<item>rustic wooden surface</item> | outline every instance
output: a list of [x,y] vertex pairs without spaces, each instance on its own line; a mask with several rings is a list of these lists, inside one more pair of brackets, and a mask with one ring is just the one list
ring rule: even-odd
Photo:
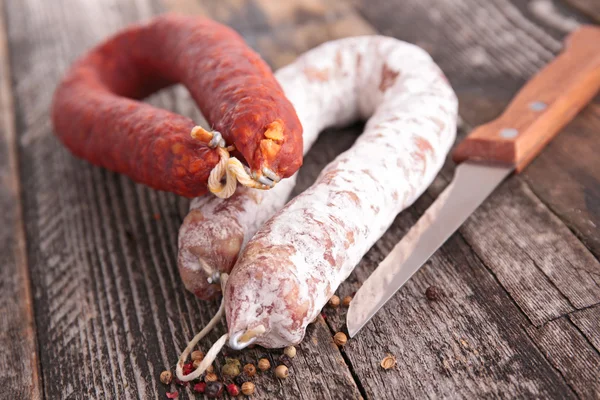
[[[78,1],[4,0],[0,33],[0,182],[0,204],[2,208],[0,239],[0,398],[165,398],[166,389],[158,380],[159,371],[174,364],[180,350],[216,309],[217,303],[202,303],[183,290],[175,265],[177,231],[188,202],[172,195],[156,192],[72,157],[54,138],[47,112],[57,80],[75,57],[110,33],[130,23],[168,10],[207,15],[235,28],[275,69],[291,61],[300,53],[329,39],[378,32],[415,43],[429,51],[447,74],[459,96],[464,123],[460,135],[498,115],[519,87],[559,51],[566,27],[595,19],[595,1],[558,0],[550,17],[534,7],[535,0],[402,0],[293,0],[141,0],[126,3],[116,0]],[[281,383],[267,375],[257,378],[258,398],[346,399],[351,398],[600,398],[600,159],[600,102],[587,107],[520,176],[510,178],[399,292],[364,330],[341,351],[332,343],[331,334],[343,328],[344,310],[325,309],[325,316],[311,326],[293,364],[291,378]],[[452,178],[453,164],[449,162],[429,190],[412,208],[402,213],[339,290],[341,296],[353,292]],[[307,156],[295,193],[305,189],[324,165],[353,142],[362,127],[356,126],[324,133]],[[152,97],[149,102],[198,118],[198,114],[184,89],[176,88]],[[280,353],[256,349],[236,355],[250,361],[266,354],[274,363]],[[389,353],[398,358],[397,368],[383,372],[378,363]],[[445,293],[439,301],[426,300],[425,290],[433,284]],[[215,339],[225,328],[221,325],[203,344]],[[179,398],[195,397],[186,388]]]

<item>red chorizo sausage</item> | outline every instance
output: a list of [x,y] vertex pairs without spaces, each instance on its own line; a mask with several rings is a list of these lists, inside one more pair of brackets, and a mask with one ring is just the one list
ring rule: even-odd
[[217,151],[189,135],[195,123],[191,119],[136,101],[170,85],[180,82],[186,87],[211,126],[222,134],[227,144],[234,145],[250,167],[252,177],[256,179],[266,176],[274,180],[291,176],[302,164],[302,129],[293,107],[287,99],[267,64],[231,29],[208,19],[167,14],[140,25],[135,25],[118,33],[90,51],[74,64],[56,90],[52,113],[56,134],[74,154],[95,164],[126,175],[156,189],[174,192],[182,196],[193,197],[205,193],[210,172],[219,161]]

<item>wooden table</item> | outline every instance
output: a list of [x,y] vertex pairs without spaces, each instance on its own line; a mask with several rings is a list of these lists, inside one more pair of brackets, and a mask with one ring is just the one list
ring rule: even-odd
[[[54,137],[48,111],[55,83],[75,57],[110,33],[129,23],[169,10],[206,15],[234,27],[275,68],[285,65],[300,53],[330,39],[377,32],[413,42],[428,50],[448,75],[460,98],[461,133],[498,115],[519,87],[560,50],[562,37],[579,22],[600,21],[600,4],[595,0],[556,0],[557,9],[549,14],[547,0],[364,0],[360,1],[294,0],[93,0],[4,0],[0,12],[0,265],[0,398],[41,398],[167,398],[157,375],[173,364],[190,337],[207,322],[219,303],[202,303],[184,290],[176,271],[176,238],[189,201],[170,194],[156,192],[70,156]],[[354,340],[338,350],[331,336],[343,326],[344,310],[328,310],[308,330],[286,382],[265,375],[257,379],[258,398],[346,399],[355,398],[599,398],[600,390],[600,102],[596,101],[582,112],[521,175],[508,179]],[[342,297],[353,292],[449,181],[453,167],[449,161],[429,191],[398,217],[389,231],[369,252],[339,292]],[[352,143],[362,127],[326,132],[306,158],[297,192],[307,187],[325,163]],[[153,103],[197,118],[198,114],[186,92],[176,87],[151,98]],[[242,359],[255,360],[265,353],[274,363],[279,353],[255,349],[241,354]],[[388,353],[398,357],[397,368],[384,372],[378,364]],[[445,293],[439,301],[428,301],[424,293],[433,284]],[[221,324],[202,346],[226,330]],[[185,388],[180,399],[192,394]]]

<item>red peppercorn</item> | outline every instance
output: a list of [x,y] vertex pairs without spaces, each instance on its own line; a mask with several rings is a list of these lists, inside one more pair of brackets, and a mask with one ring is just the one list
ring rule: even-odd
[[186,364],[184,364],[182,369],[184,375],[187,375],[194,371],[194,367],[192,362]]
[[194,385],[193,390],[197,393],[205,393],[206,386],[207,386],[205,382],[201,382]]
[[239,395],[240,391],[239,387],[235,384],[231,383],[226,386],[228,394],[234,397]]
[[217,398],[221,396],[223,392],[224,387],[222,383],[214,381],[213,382],[209,382],[207,383],[205,391],[205,395],[210,398]]
[[179,391],[175,391],[173,392],[167,392],[166,394],[167,398],[172,399],[178,398],[179,393],[177,392]]

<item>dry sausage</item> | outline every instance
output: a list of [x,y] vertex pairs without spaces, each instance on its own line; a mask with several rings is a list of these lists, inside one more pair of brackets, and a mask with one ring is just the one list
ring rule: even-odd
[[[324,169],[313,186],[290,202],[263,225],[247,244],[230,274],[222,273],[220,285],[224,292],[221,307],[206,327],[189,342],[178,360],[176,372],[179,379],[186,381],[198,378],[214,360],[225,343],[237,351],[254,342],[268,348],[284,347],[302,341],[307,324],[313,320],[339,285],[348,275],[364,254],[385,231],[399,212],[411,204],[429,185],[441,167],[456,134],[457,100],[445,77],[426,52],[415,46],[387,37],[372,36],[346,39],[327,43],[305,54],[289,66],[278,71],[277,76],[296,107],[301,107],[303,124],[306,116],[316,131],[329,126],[346,124],[357,119],[368,119],[364,132],[351,149],[340,155]],[[224,314],[227,318],[228,331],[215,342],[198,367],[189,374],[182,373],[185,360],[195,346],[219,321]],[[242,210],[242,218],[253,218]]]
[[[239,188],[231,197],[224,199],[209,195],[202,196],[192,200],[189,211],[179,231],[178,244],[178,265],[181,278],[186,288],[201,299],[209,299],[221,293],[219,279],[220,273],[229,273],[235,263],[242,248],[264,222],[283,207],[292,192],[296,179],[296,175],[282,181],[269,191],[261,191],[244,187]],[[303,126],[304,152],[308,151],[317,137],[320,130],[324,128],[319,110],[310,105],[318,101],[319,91],[308,92],[296,86],[298,79],[288,73],[283,77],[277,71],[275,74],[287,97],[292,103]],[[298,74],[305,73],[299,69]]]
[[252,178],[269,186],[275,181],[293,175],[302,163],[302,128],[291,104],[286,98],[267,64],[231,29],[205,18],[168,14],[124,30],[91,50],[73,65],[56,90],[52,113],[56,134],[74,154],[93,163],[123,174],[156,189],[170,191],[189,198],[206,193],[209,175],[220,159],[220,151],[189,135],[195,126],[192,119],[136,101],[177,82],[185,85],[214,131],[221,133],[226,144],[232,145],[248,164]]
[[347,277],[366,252],[386,230],[400,211],[413,203],[429,185],[441,167],[456,134],[457,101],[454,93],[439,69],[426,52],[415,46],[390,38],[375,36],[352,38],[327,43],[307,53],[278,75],[282,80],[294,80],[296,89],[309,93],[318,93],[317,101],[310,105],[320,112],[320,122],[326,126],[345,123],[360,118],[369,118],[364,131],[350,150],[340,155],[323,170],[314,185],[287,204],[283,209],[264,224],[245,247],[226,284],[224,296],[225,312],[228,322],[229,346],[235,349],[242,348],[252,342],[268,348],[282,347],[301,342],[307,325],[315,318],[342,281]]

